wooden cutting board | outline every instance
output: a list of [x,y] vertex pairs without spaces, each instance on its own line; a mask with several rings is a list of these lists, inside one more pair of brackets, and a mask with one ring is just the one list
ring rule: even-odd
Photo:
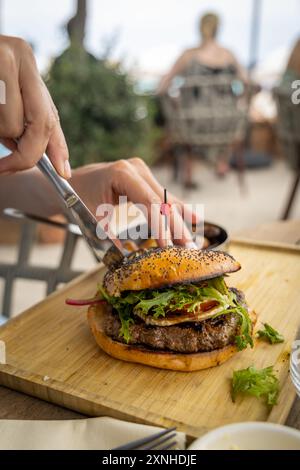
[[[300,250],[260,245],[242,242],[232,244],[230,251],[241,262],[243,269],[229,278],[229,283],[245,291],[248,302],[259,314],[259,322],[269,322],[287,338],[285,343],[272,346],[262,342],[257,342],[255,349],[241,352],[222,366],[204,371],[188,373],[166,371],[119,361],[109,357],[98,348],[91,335],[86,321],[85,308],[68,307],[63,303],[66,297],[84,298],[93,295],[104,271],[99,268],[79,278],[16,318],[0,329],[0,339],[6,343],[6,365],[0,365],[0,384],[92,416],[105,415],[132,421],[164,426],[175,426],[192,437],[197,437],[212,428],[233,422],[258,420],[283,423],[286,419],[296,394],[289,378],[289,354],[300,323]],[[230,395],[230,380],[234,370],[247,367],[253,364],[258,368],[274,365],[281,384],[281,392],[278,405],[271,410],[263,402],[251,397],[239,397],[236,403],[232,403]]]

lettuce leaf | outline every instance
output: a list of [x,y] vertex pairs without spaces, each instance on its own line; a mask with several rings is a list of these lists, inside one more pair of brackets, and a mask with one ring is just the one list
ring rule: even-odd
[[234,403],[239,393],[251,395],[258,398],[265,397],[267,404],[271,406],[276,405],[279,393],[279,381],[273,371],[273,366],[262,369],[257,369],[253,366],[251,366],[246,369],[239,370],[233,372],[232,383],[232,399]]
[[[154,317],[165,316],[166,312],[170,312],[179,310],[186,308],[188,312],[195,312],[201,303],[205,302],[207,300],[216,300],[225,310],[229,306],[233,299],[232,293],[227,287],[224,281],[220,279],[218,284],[222,287],[224,294],[221,293],[215,286],[215,280],[206,281],[203,286],[198,286],[193,284],[174,286],[169,289],[164,289],[160,291],[149,291],[145,299],[145,291],[141,294],[142,298],[134,307],[134,312],[138,311],[143,315],[152,314]],[[137,292],[137,297],[139,296],[139,292]]]
[[258,338],[259,338],[263,339],[267,341],[271,344],[282,343],[284,342],[284,337],[276,330],[270,325],[268,323],[264,323],[264,328],[263,330],[259,330],[257,333]]
[[239,351],[245,349],[249,344],[252,349],[254,346],[252,334],[252,324],[251,319],[248,312],[246,308],[239,304],[236,299],[234,300],[235,306],[234,313],[237,313],[239,315],[240,333],[235,339],[235,343]]
[[165,316],[165,311],[166,307],[170,304],[170,301],[175,297],[175,292],[169,290],[165,292],[160,292],[156,291],[152,293],[153,297],[149,299],[142,299],[135,305],[134,310],[138,310],[142,312],[143,316],[149,314],[150,310],[152,315],[156,318],[160,316]]
[[120,337],[123,337],[128,344],[130,340],[130,325],[134,324],[134,320],[131,315],[132,309],[132,305],[137,302],[136,295],[133,293],[131,293],[124,298],[120,297],[114,297],[109,295],[102,286],[98,286],[98,291],[102,298],[106,300],[110,304],[117,310],[121,322],[121,326],[119,334]]

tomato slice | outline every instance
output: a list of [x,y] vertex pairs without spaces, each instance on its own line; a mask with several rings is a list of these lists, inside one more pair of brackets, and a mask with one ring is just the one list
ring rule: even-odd
[[210,310],[215,307],[219,304],[219,302],[215,300],[210,300],[201,304],[200,309],[201,311],[205,312]]

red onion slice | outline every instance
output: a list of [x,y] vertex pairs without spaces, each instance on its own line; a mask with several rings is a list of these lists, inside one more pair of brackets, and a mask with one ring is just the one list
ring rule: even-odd
[[96,298],[88,299],[66,299],[65,302],[67,305],[76,306],[84,306],[93,305],[101,303],[106,303],[106,300],[95,297]]

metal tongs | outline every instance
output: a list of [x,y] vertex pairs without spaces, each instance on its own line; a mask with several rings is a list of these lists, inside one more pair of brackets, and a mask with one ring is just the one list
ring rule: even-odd
[[[103,262],[109,266],[112,262],[121,261],[128,253],[123,246],[121,242],[117,237],[113,237],[102,229],[99,223],[74,190],[68,181],[58,175],[49,158],[44,154],[37,164],[38,167],[53,185],[59,195],[63,200],[70,211],[75,221],[78,225],[84,238],[91,248],[94,253],[97,260]],[[106,256],[109,251],[111,256]]]

